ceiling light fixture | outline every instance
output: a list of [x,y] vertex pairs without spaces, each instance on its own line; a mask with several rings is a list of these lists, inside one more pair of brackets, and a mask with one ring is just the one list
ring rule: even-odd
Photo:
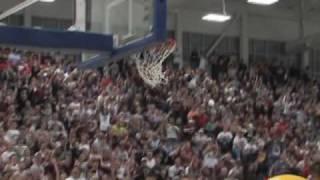
[[278,0],[248,0],[247,2],[251,4],[264,5],[271,5],[276,3],[280,1]]
[[44,2],[51,3],[55,1],[56,0],[40,0],[40,2]]
[[232,17],[226,13],[226,7],[225,0],[222,0],[222,11],[224,12],[220,13],[209,13],[203,16],[202,19],[202,20],[206,21],[219,22],[225,22],[231,19]]
[[230,15],[218,14],[214,13],[210,13],[202,17],[202,20],[209,21],[219,22],[223,22],[227,21],[231,19],[231,16]]

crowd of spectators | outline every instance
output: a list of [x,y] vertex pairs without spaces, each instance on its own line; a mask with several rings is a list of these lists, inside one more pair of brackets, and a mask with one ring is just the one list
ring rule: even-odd
[[61,55],[43,55],[7,49],[2,49],[0,56],[0,179],[5,180],[139,180],[147,179],[180,180],[261,180],[274,175],[286,173],[295,174],[306,177],[317,176],[320,170],[319,159],[320,138],[318,131],[320,127],[320,95],[318,82],[307,78],[293,77],[284,67],[273,67],[265,65],[246,66],[236,62],[211,62],[214,69],[213,75],[198,69],[184,68],[177,70],[167,67],[166,72],[169,79],[169,83],[152,89],[142,81],[132,61],[128,61],[113,65],[112,71],[77,69],[76,62],[68,61]]

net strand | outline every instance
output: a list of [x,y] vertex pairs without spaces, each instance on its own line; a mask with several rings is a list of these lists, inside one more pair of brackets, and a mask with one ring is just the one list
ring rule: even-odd
[[168,41],[160,44],[151,48],[143,50],[143,51],[132,56],[135,61],[136,65],[139,74],[144,81],[146,83],[152,87],[154,87],[160,84],[165,84],[168,80],[163,71],[162,66],[163,62],[172,54],[176,47],[176,45],[175,41],[171,40]]

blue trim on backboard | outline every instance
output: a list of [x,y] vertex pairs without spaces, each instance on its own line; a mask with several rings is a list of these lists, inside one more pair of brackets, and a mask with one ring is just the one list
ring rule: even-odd
[[113,50],[113,36],[111,35],[95,34],[95,33],[63,31],[46,30],[38,29],[27,28],[6,26],[0,26],[0,43],[4,44],[13,45],[26,46],[46,48],[67,49],[87,50],[92,51],[103,51],[101,52],[109,51],[109,52]]

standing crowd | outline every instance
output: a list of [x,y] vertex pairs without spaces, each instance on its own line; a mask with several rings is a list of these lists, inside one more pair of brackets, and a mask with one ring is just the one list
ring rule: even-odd
[[210,75],[202,70],[187,68],[177,70],[167,67],[165,72],[169,79],[168,83],[155,88],[150,88],[141,80],[133,62],[128,61],[113,65],[111,71],[77,69],[77,63],[57,55],[37,55],[31,52],[15,51],[2,49],[0,56],[0,179],[8,180],[160,180],[261,180],[280,174],[293,174],[316,179],[320,173],[320,136],[318,132],[320,125],[320,87],[317,82],[306,77],[292,76],[288,70],[280,66],[276,67],[263,64],[248,67],[237,62],[220,61],[212,63],[214,73]]

